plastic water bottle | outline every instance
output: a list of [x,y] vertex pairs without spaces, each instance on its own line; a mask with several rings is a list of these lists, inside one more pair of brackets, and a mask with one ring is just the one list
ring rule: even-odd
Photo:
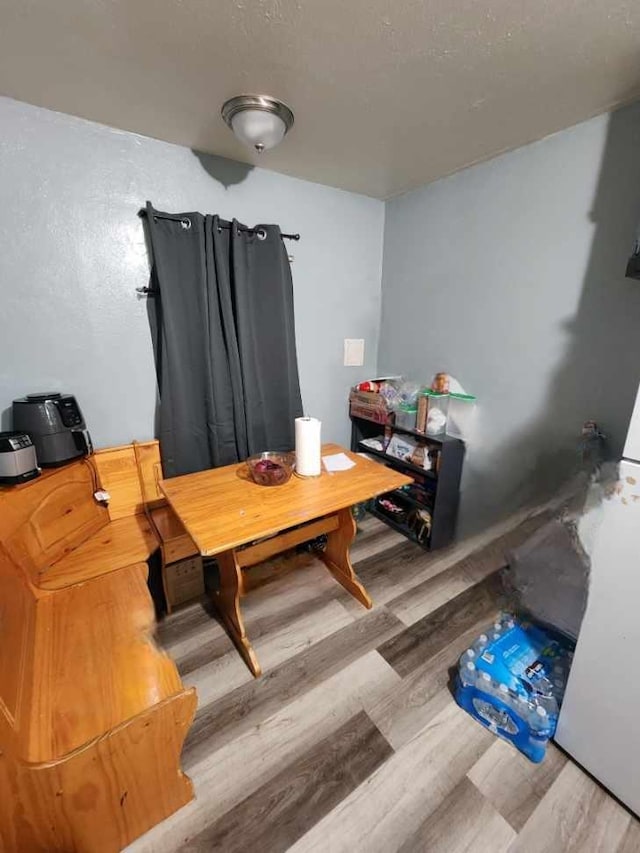
[[544,675],[535,680],[534,689],[535,690],[544,696],[553,696],[553,684],[546,675]]
[[506,611],[502,611],[499,616],[497,623],[499,623],[501,627],[503,632],[505,632],[510,629],[514,627],[516,623],[513,614]]
[[530,722],[530,716],[532,712],[531,702],[523,697],[517,697],[514,710],[518,717],[528,726]]
[[548,716],[551,715],[557,715],[558,711],[558,704],[554,696],[537,696],[536,701],[538,706],[543,708]]
[[469,661],[475,661],[477,654],[474,648],[470,647],[462,654],[461,659],[461,663],[465,663]]
[[538,704],[534,706],[529,717],[529,724],[532,731],[537,732],[547,728],[548,724],[548,715],[546,709]]
[[477,685],[478,689],[489,695],[496,695],[496,690],[492,679],[489,673],[485,672],[480,672],[479,676],[477,680]]
[[509,688],[507,684],[501,683],[498,687],[498,697],[506,704],[514,710],[516,711],[517,697]]
[[468,687],[475,686],[477,678],[477,673],[475,663],[469,659],[460,667],[459,672],[460,681],[464,687]]
[[503,683],[498,686],[498,697],[513,713],[517,717],[524,722],[528,719],[529,709],[527,701],[522,699],[518,694],[511,690]]
[[511,709],[515,710],[514,705],[514,698],[511,694],[507,685],[501,682],[498,686],[497,697],[506,705]]
[[477,655],[481,654],[483,649],[486,647],[489,641],[487,634],[483,633],[474,641],[472,648],[473,648]]

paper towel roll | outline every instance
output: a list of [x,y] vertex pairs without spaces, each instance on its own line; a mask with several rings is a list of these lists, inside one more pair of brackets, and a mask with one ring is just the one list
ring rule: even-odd
[[296,463],[296,474],[302,477],[312,477],[321,475],[321,420],[309,417],[301,417],[295,419],[295,441]]

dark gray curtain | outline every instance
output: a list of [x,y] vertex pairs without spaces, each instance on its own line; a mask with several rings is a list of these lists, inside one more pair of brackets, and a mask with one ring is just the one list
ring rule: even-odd
[[244,232],[236,219],[230,224],[215,216],[196,213],[162,214],[147,203],[146,213],[152,260],[152,289],[156,295],[150,303],[160,397],[159,432],[164,474],[169,477],[236,462],[263,450],[291,450],[294,445],[294,419],[302,414],[296,354],[292,279],[288,257],[277,225],[256,225],[266,236]]

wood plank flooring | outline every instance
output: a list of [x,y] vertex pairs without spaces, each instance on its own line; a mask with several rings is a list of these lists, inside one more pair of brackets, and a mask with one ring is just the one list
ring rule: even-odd
[[640,823],[553,744],[544,763],[534,765],[504,742],[495,738],[456,706],[449,689],[450,673],[459,655],[501,607],[502,594],[497,575],[509,551],[549,517],[544,513],[521,513],[490,531],[445,550],[430,555],[371,517],[362,522],[351,554],[358,574],[375,601],[373,611],[364,610],[337,584],[318,560],[307,554],[279,558],[252,570],[250,593],[242,600],[247,629],[265,669],[261,679],[254,679],[204,602],[174,613],[158,629],[158,642],[174,656],[185,682],[198,688],[199,709],[185,746],[182,763],[195,784],[197,799],[132,844],[129,853],[169,853],[176,851],[335,853],[413,853],[503,853],[629,853],[640,850]]

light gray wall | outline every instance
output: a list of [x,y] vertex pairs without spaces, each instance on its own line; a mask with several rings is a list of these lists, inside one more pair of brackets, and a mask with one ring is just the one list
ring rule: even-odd
[[[0,406],[3,428],[8,428],[8,408],[13,398],[34,391],[60,390],[76,394],[97,447],[153,437],[156,383],[145,300],[137,298],[134,288],[148,284],[148,264],[142,224],[136,213],[148,198],[156,208],[171,211],[197,210],[247,222],[277,222],[285,232],[301,232],[301,242],[286,244],[292,254],[299,366],[305,411],[323,420],[323,439],[346,443],[350,439],[346,397],[353,382],[376,371],[384,206],[380,201],[227,161],[0,97]],[[366,339],[364,368],[343,368],[343,337]]]
[[[622,277],[640,217],[640,105],[601,117],[388,202],[386,206],[374,200],[197,153],[0,97],[0,410],[4,429],[11,400],[29,391],[62,389],[77,394],[98,447],[153,436],[155,379],[145,300],[136,298],[135,288],[148,282],[148,260],[138,210],[148,197],[160,209],[214,212],[249,223],[275,221],[286,231],[301,231],[302,241],[292,245],[298,348],[304,408],[324,421],[324,438],[348,443],[347,390],[354,381],[377,372],[401,372],[417,380],[447,369],[480,397],[480,428],[468,455],[463,486],[462,532],[476,528],[552,487],[575,463],[579,429],[585,418],[597,418],[611,436],[611,453],[619,454],[640,373],[640,284]],[[342,367],[342,338],[364,337],[367,343],[364,369]],[[377,355],[383,227],[384,231],[383,301],[379,359]]]
[[460,531],[467,532],[552,489],[576,463],[580,427],[586,419],[595,418],[609,434],[611,454],[620,454],[640,375],[640,283],[623,278],[640,215],[640,104],[600,117],[389,201],[386,210],[379,372],[400,372],[411,378],[428,380],[436,371],[448,371],[480,399],[478,429],[465,463]]

